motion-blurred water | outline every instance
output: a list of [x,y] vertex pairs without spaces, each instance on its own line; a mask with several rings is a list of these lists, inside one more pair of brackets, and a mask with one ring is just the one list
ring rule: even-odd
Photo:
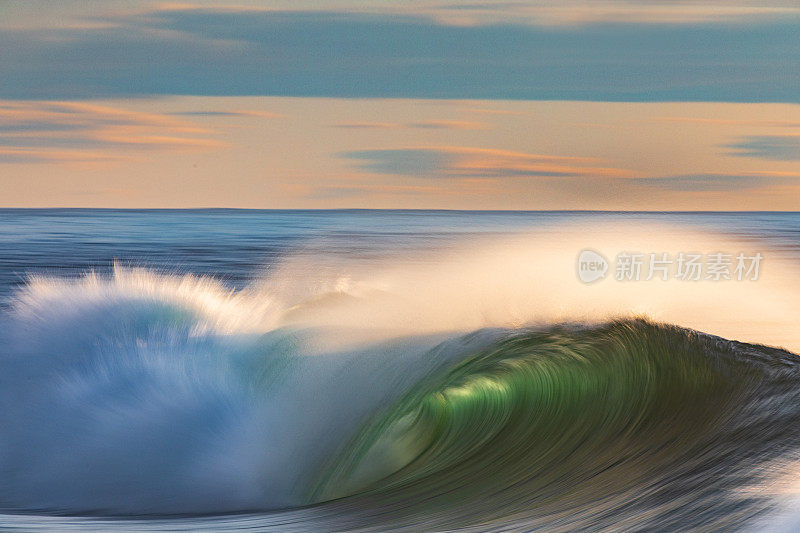
[[[277,530],[720,530],[779,527],[794,520],[786,504],[795,495],[800,439],[800,368],[792,352],[734,341],[799,347],[800,213],[604,213],[570,212],[131,210],[0,209],[0,403],[0,530],[127,530],[252,529]],[[577,279],[574,258],[586,247],[612,257],[623,251],[764,253],[762,277],[755,281],[602,281],[588,286]]]
[[0,209],[0,296],[5,297],[31,273],[47,273],[63,276],[76,276],[88,270],[109,272],[114,262],[171,271],[213,275],[236,287],[241,287],[284,254],[301,252],[368,256],[372,253],[444,246],[471,235],[496,235],[534,228],[558,228],[560,223],[578,221],[589,225],[616,220],[632,227],[645,222],[688,224],[730,234],[747,239],[763,239],[788,256],[800,258],[800,213],[622,213],[600,212],[481,212],[394,210],[275,211],[225,210]]

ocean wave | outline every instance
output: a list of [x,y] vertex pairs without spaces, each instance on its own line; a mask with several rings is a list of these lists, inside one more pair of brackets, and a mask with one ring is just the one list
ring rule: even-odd
[[[639,528],[738,528],[776,507],[772,484],[797,464],[800,378],[796,356],[785,350],[733,341],[696,331],[701,325],[716,335],[741,328],[747,335],[796,341],[793,271],[776,264],[759,284],[718,286],[643,283],[624,287],[580,284],[572,270],[576,245],[585,238],[562,231],[557,244],[517,236],[510,242],[474,245],[412,260],[374,260],[370,267],[293,256],[252,285],[236,292],[218,280],[118,267],[110,277],[90,274],[74,279],[34,277],[19,291],[0,321],[0,508],[4,513],[139,516],[258,512],[265,529],[273,518],[325,530],[406,528],[445,529],[464,527],[520,529]],[[617,243],[594,237],[611,250]],[[645,230],[639,242],[653,241]],[[774,329],[747,329],[766,323]]]
[[796,448],[800,438],[790,429],[800,422],[798,358],[790,353],[761,346],[746,345],[680,328],[633,319],[590,328],[563,326],[534,331],[505,331],[500,339],[422,381],[392,407],[369,421],[333,463],[318,487],[317,495],[345,497],[383,466],[403,464],[345,500],[349,515],[365,513],[361,520],[368,523],[377,517],[394,524],[407,524],[409,515],[424,519],[427,528],[440,529],[501,522],[507,527],[527,530],[540,528],[595,529],[622,527],[666,530],[693,527],[732,528],[768,510],[773,502],[757,490],[790,463],[788,449]]

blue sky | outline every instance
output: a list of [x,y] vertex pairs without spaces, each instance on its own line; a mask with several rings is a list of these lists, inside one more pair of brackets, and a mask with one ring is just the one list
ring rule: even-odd
[[[0,38],[0,98],[84,98],[174,94],[212,96],[240,95],[630,101],[800,102],[800,14],[785,7],[785,11],[698,17],[676,22],[655,10],[650,20],[607,17],[570,23],[547,19],[534,23],[516,19],[478,18],[469,25],[453,24],[421,8],[397,14],[375,2],[372,9],[327,11],[283,10],[217,5],[176,5],[143,4],[137,9],[113,9],[113,4],[97,14],[93,3],[74,3],[73,11],[51,26],[45,13],[40,25],[14,25],[14,10],[7,16]],[[519,3],[487,4],[512,13]],[[440,10],[457,11],[458,4],[449,3]],[[616,2],[633,7],[636,2]]]

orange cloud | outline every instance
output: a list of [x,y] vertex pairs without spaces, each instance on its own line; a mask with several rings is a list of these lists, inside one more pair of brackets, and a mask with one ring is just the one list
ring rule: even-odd
[[461,175],[484,176],[509,175],[522,175],[583,176],[588,175],[610,177],[629,177],[633,174],[627,170],[609,167],[596,166],[601,160],[593,158],[556,156],[524,153],[504,150],[450,147],[446,149],[450,154],[458,156],[452,171]]
[[121,158],[115,153],[122,150],[181,149],[211,149],[223,144],[207,136],[214,132],[170,115],[134,111],[106,105],[82,102],[41,101],[2,101],[0,105],[0,163],[111,162]]
[[[686,0],[678,2],[663,0],[641,2],[622,2],[618,0],[596,0],[588,3],[584,0],[545,0],[525,1],[491,0],[459,2],[436,0],[422,0],[404,3],[376,2],[354,2],[338,10],[342,12],[429,17],[441,24],[466,27],[499,24],[523,24],[547,26],[561,26],[603,23],[685,24],[720,21],[733,22],[760,17],[775,17],[798,15],[800,9],[789,2],[766,2],[755,0]],[[272,7],[224,2],[217,2],[213,4],[172,2],[159,3],[142,13],[194,11],[202,12],[247,13],[279,12],[286,9],[311,12],[332,9],[323,3],[306,0],[297,0],[290,6]]]
[[604,161],[595,158],[575,157],[534,154],[504,150],[464,147],[445,146],[443,147],[430,147],[356,151],[342,154],[346,158],[362,161],[360,168],[376,173],[410,175],[426,177],[473,178],[550,177],[584,176],[624,178],[635,177],[631,171],[604,165]]
[[0,163],[64,163],[74,165],[95,165],[121,161],[128,158],[121,156],[111,155],[101,152],[81,150],[60,150],[29,148],[10,148],[0,147]]
[[265,111],[216,109],[209,109],[207,110],[196,110],[173,112],[169,115],[179,116],[198,117],[223,118],[228,117],[263,118],[282,118],[287,115]]
[[796,177],[800,178],[800,172],[784,171],[772,171],[766,170],[764,171],[754,171],[750,173],[752,174],[777,177]]
[[617,0],[596,0],[590,3],[583,0],[539,0],[532,2],[491,0],[479,2],[450,3],[424,2],[397,8],[398,13],[428,15],[443,24],[459,26],[474,26],[490,24],[524,24],[550,26],[565,26],[604,23],[683,24],[706,22],[734,22],[758,17],[773,18],[784,16],[796,16],[800,11],[795,5],[770,5],[752,0],[687,0],[679,2],[660,1],[642,2],[621,2]]

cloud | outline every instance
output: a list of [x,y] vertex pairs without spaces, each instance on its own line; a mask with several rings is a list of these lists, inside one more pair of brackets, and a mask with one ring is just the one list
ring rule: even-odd
[[340,154],[344,158],[356,160],[360,169],[375,173],[437,178],[498,178],[521,177],[566,177],[570,176],[625,177],[631,176],[630,171],[600,165],[601,161],[596,159],[532,154],[503,150],[463,147],[427,147],[419,148],[385,149],[353,151]]
[[729,22],[786,16],[796,16],[800,10],[797,5],[790,2],[739,0],[686,0],[679,2],[661,0],[639,1],[595,0],[588,2],[581,0],[495,1],[489,0],[481,2],[457,2],[416,7],[417,12],[425,12],[445,23],[460,25],[495,24],[510,23],[552,26],[579,25],[602,23],[679,24],[720,21]]
[[762,172],[742,175],[707,174],[687,175],[654,178],[644,178],[635,180],[642,184],[655,186],[659,188],[676,191],[688,191],[695,192],[736,191],[754,189],[767,186],[786,185],[795,185],[800,184],[800,173],[794,175],[783,173]]
[[172,112],[167,114],[174,116],[203,117],[232,117],[255,118],[278,118],[286,116],[281,114],[262,111],[254,111],[228,110],[224,111],[216,110],[197,110],[193,111],[188,111]]
[[65,150],[21,148],[11,148],[0,146],[0,164],[5,163],[13,164],[44,163],[100,164],[119,161],[125,159],[125,157],[119,156],[114,156],[99,152],[72,150],[74,151]]
[[[661,16],[646,25],[620,17],[599,17],[578,25],[532,25],[516,17],[492,22],[489,18],[469,25],[454,25],[420,10],[290,11],[177,6],[94,18],[98,25],[82,28],[5,28],[0,34],[0,98],[72,99],[140,95],[257,95],[292,96],[639,101],[753,101],[800,102],[800,25],[796,16],[786,16],[751,20],[742,25],[725,19],[700,17],[684,24],[666,23]],[[581,13],[577,5],[564,8],[553,1],[532,11],[556,10],[568,14]],[[698,1],[692,5],[712,13],[726,10],[723,3],[704,8]],[[677,13],[689,8],[660,1],[660,7]],[[626,10],[646,3],[605,3]],[[743,13],[761,8],[742,6]]]
[[800,178],[800,172],[786,171],[754,171],[750,174],[758,175],[776,177],[785,177]]
[[208,137],[208,130],[169,116],[152,113],[137,112],[115,107],[78,102],[50,102],[6,101],[0,103],[0,163],[106,162],[117,161],[128,151],[206,149],[218,147],[221,143]]
[[787,161],[800,160],[800,135],[774,135],[770,136],[751,136],[743,138],[740,142],[726,145],[726,147],[735,150],[727,155],[778,161]]
[[[507,24],[542,26],[563,26],[605,23],[671,24],[688,24],[702,22],[750,22],[754,20],[796,16],[800,9],[793,0],[684,0],[677,2],[670,0],[594,0],[588,3],[584,0],[495,0],[469,1],[417,0],[413,2],[386,2],[382,0],[359,0],[347,2],[335,2],[339,10],[350,14],[424,18],[444,25],[471,26]],[[330,5],[316,0],[274,0],[268,7],[252,1],[244,2],[237,0],[197,0],[193,2],[171,2],[149,3],[142,6],[107,6],[82,10],[71,3],[65,3],[66,8],[51,7],[45,12],[23,6],[8,11],[4,20],[0,20],[0,28],[26,28],[45,27],[51,29],[65,28],[88,29],[113,27],[121,15],[147,15],[153,12],[181,12],[187,10],[236,14],[254,14],[280,11],[288,8],[305,13],[324,12],[330,10]]]
[[384,149],[382,150],[367,150],[346,152],[340,155],[346,158],[359,160],[358,168],[371,172],[385,174],[426,175],[438,174],[452,166],[454,158],[444,151],[431,149]]

